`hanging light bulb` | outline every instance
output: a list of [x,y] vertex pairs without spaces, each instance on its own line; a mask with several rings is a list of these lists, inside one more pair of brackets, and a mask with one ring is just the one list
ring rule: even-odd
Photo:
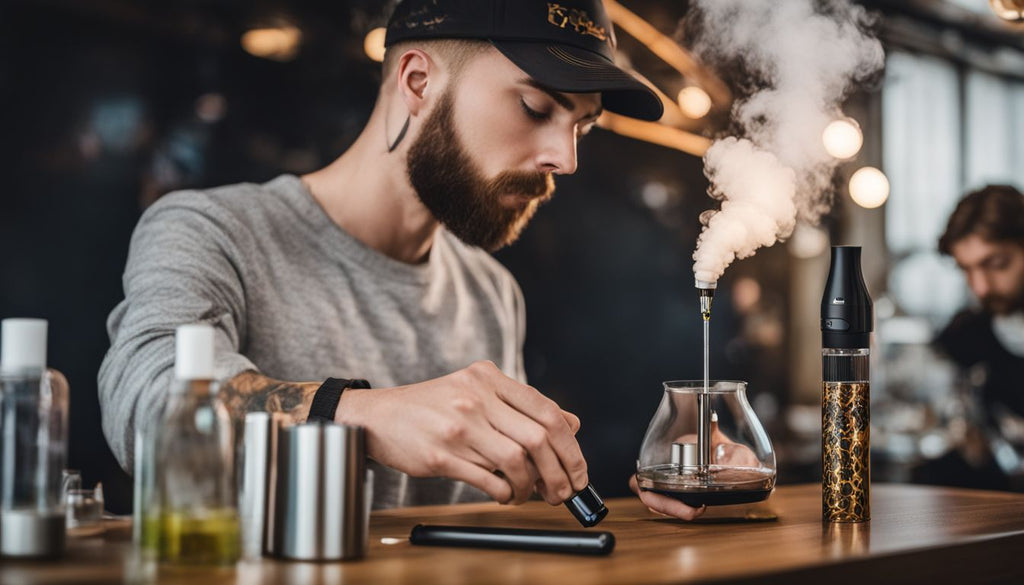
[[828,124],[822,134],[822,138],[825,149],[833,157],[844,160],[854,157],[861,149],[863,142],[863,136],[859,126],[855,120],[848,118],[842,118]]
[[302,33],[297,27],[290,25],[282,25],[270,27],[250,29],[243,34],[241,41],[243,49],[254,56],[283,62],[291,60],[297,55],[302,38]]
[[680,108],[685,115],[692,119],[699,119],[703,117],[710,111],[712,104],[712,100],[706,91],[699,87],[693,86],[689,86],[682,89],[679,93],[677,99]]
[[798,223],[795,228],[788,245],[791,254],[797,258],[804,259],[808,259],[817,257],[827,250],[830,242],[828,233],[822,228],[808,225],[803,223]]
[[990,0],[990,5],[994,13],[1002,19],[1016,24],[1024,23],[1024,0]]
[[862,207],[870,209],[876,208],[884,204],[889,195],[890,189],[889,181],[883,172],[873,167],[864,167],[854,172],[849,181],[849,193],[854,202]]
[[378,27],[369,31],[364,40],[364,50],[367,56],[374,61],[379,62],[383,61],[385,53],[385,45],[386,29],[382,27]]

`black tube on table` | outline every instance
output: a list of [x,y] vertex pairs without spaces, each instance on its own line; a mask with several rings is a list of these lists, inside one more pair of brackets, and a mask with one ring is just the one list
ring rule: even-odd
[[409,541],[415,545],[467,547],[566,553],[592,555],[607,555],[614,549],[615,539],[612,533],[605,531],[567,531],[511,528],[452,526],[420,525],[414,526]]

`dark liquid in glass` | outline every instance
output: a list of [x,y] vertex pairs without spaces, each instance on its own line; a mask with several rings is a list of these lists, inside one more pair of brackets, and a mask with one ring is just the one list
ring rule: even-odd
[[763,501],[770,495],[774,488],[775,474],[772,470],[755,468],[736,468],[712,466],[707,476],[701,476],[690,470],[676,466],[669,465],[638,472],[638,482],[641,489],[674,498],[692,507],[742,504]]
[[773,489],[749,490],[727,488],[717,491],[698,488],[693,488],[692,491],[674,491],[653,489],[647,490],[679,500],[685,504],[693,507],[743,504],[764,501],[771,493]]

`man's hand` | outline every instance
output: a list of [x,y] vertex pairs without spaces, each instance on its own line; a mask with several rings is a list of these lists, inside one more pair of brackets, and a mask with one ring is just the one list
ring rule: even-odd
[[361,425],[367,429],[367,454],[379,462],[414,476],[442,476],[463,481],[480,489],[500,503],[523,503],[537,489],[549,504],[559,504],[588,484],[587,466],[574,436],[579,427],[579,420],[533,388],[506,377],[492,362],[477,362],[462,370],[440,378],[406,386],[368,390],[346,390],[338,407],[336,420],[341,423]]
[[676,499],[660,494],[648,491],[643,491],[639,489],[636,475],[631,476],[629,484],[632,491],[638,495],[642,502],[651,511],[658,514],[678,518],[684,520],[694,520],[705,512],[705,507],[697,508],[691,507]]
[[[716,465],[725,465],[735,467],[760,467],[761,463],[752,450],[746,446],[733,441],[718,429],[715,425],[711,437],[712,446],[711,453],[711,462]],[[703,514],[705,507],[693,508],[673,498],[652,492],[639,490],[636,474],[630,478],[630,488],[652,512],[685,520],[693,520]],[[678,438],[675,442],[684,443],[697,443],[697,435],[690,434]]]

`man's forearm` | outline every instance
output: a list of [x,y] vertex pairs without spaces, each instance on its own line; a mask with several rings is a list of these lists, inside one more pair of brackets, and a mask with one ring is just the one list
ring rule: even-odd
[[274,379],[252,371],[246,371],[235,376],[221,385],[219,393],[233,419],[238,420],[242,418],[249,412],[272,412],[283,413],[296,423],[306,420],[313,396],[320,384],[319,382],[288,382]]

